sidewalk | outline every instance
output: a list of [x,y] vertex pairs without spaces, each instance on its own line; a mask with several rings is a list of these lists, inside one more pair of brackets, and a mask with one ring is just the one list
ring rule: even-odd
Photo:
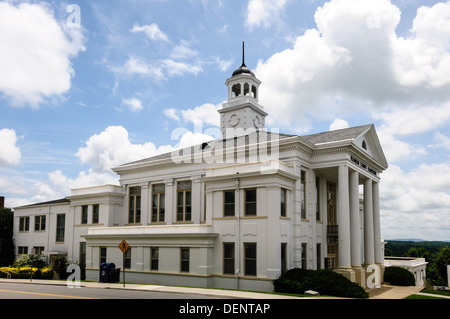
[[397,286],[383,285],[381,288],[369,290],[369,299],[402,299],[414,294],[416,294],[421,291],[424,287],[410,286],[405,287],[401,286]]
[[[124,288],[122,283],[80,282],[81,287],[100,288],[138,290],[147,291],[179,293],[192,293],[201,295],[205,295],[221,297],[252,299],[341,299],[337,297],[299,297],[282,295],[267,293],[250,292],[246,291],[216,289],[208,288],[198,288],[171,286],[136,284],[126,284]],[[369,290],[369,299],[401,299],[417,293],[424,288],[412,286],[407,287],[383,285],[382,288]],[[67,285],[67,281],[49,280],[32,280],[32,282],[28,279],[7,279],[1,278],[0,282],[11,283],[35,284],[58,285]]]

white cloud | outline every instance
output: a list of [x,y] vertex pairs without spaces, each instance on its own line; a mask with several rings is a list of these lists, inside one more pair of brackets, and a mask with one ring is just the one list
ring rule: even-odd
[[151,23],[153,24],[140,26],[136,23],[130,31],[130,32],[135,33],[143,32],[147,35],[149,39],[157,41],[159,40],[167,42],[169,41],[169,39],[165,33],[161,31],[159,27],[156,23]]
[[112,168],[116,167],[122,164],[149,157],[165,152],[170,152],[173,148],[170,146],[161,146],[158,148],[151,142],[143,144],[134,144],[130,141],[127,130],[121,126],[110,126],[100,133],[92,136],[85,142],[86,146],[79,149],[76,154],[80,159],[82,163],[91,165],[94,170],[98,172],[110,172]]
[[70,59],[76,56],[80,51],[84,50],[82,29],[64,27],[58,24],[50,7],[44,4],[37,4],[21,3],[16,6],[7,2],[0,2],[0,51],[2,55],[0,62],[0,91],[11,100],[13,106],[22,106],[26,104],[36,108],[42,103],[51,98],[60,96],[68,92],[71,86],[71,79],[74,74]]
[[126,99],[122,100],[122,101],[130,110],[134,112],[138,112],[142,110],[143,108],[142,103],[139,99],[135,98],[130,98],[132,99]]
[[16,146],[17,138],[15,131],[11,129],[0,129],[0,166],[4,165],[11,166],[15,166],[19,164],[21,157],[21,153],[20,149]]
[[433,131],[442,127],[446,127],[450,119],[450,103],[446,103],[439,107],[435,106],[425,106],[417,107],[413,106],[403,109],[396,109],[384,112],[373,113],[374,119],[380,119],[384,122],[377,130],[382,145],[388,161],[393,162],[410,159],[427,153],[426,148],[422,145],[416,145],[400,140],[400,138],[417,135]]
[[274,23],[278,23],[280,20],[280,16],[286,4],[287,0],[250,0],[248,4],[247,9],[246,25],[250,28],[262,26],[266,28],[270,27]]
[[170,108],[168,109],[164,109],[163,112],[165,115],[171,119],[178,121],[180,120],[180,118],[178,114],[178,110],[177,110],[174,108]]
[[220,123],[220,116],[218,110],[221,106],[221,104],[215,105],[210,103],[206,103],[191,109],[179,110],[172,108],[166,109],[163,111],[166,116],[170,118],[178,121],[182,118],[185,123],[191,123],[197,126],[201,126],[205,124],[219,127]]
[[159,60],[152,64],[146,62],[141,59],[131,56],[130,56],[123,66],[113,67],[111,69],[116,72],[131,75],[138,74],[150,78],[155,81],[167,80],[169,77],[182,76],[189,74],[196,75],[203,70],[200,66],[182,62],[178,62],[168,59]]
[[447,209],[450,205],[450,182],[448,179],[450,172],[450,165],[447,163],[439,163],[437,164],[423,164],[409,172],[404,172],[400,167],[391,164],[388,170],[383,173],[380,190],[380,201],[382,229],[384,236],[411,237],[428,239],[439,238],[447,239],[450,229],[450,222]]
[[293,47],[277,53],[265,61],[259,61],[255,73],[262,82],[260,90],[260,100],[270,115],[267,123],[290,128],[297,132],[310,130],[310,117],[323,118],[331,120],[347,110],[357,111],[366,109],[379,110],[387,106],[401,109],[414,104],[417,108],[426,105],[438,105],[450,99],[450,45],[448,41],[450,26],[449,12],[450,2],[444,3],[431,7],[423,7],[418,11],[409,38],[398,37],[396,33],[401,14],[400,10],[388,0],[371,0],[367,1],[347,0],[333,0],[316,9],[315,18],[317,28],[307,30],[295,40]]
[[329,130],[331,131],[336,130],[348,128],[350,127],[349,123],[345,120],[337,118],[332,122],[334,123],[330,124]]

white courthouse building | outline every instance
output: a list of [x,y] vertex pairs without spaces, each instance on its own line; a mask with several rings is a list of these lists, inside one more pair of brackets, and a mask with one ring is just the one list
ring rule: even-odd
[[[303,136],[283,134],[265,129],[266,113],[258,101],[260,81],[243,63],[226,82],[229,98],[220,110],[222,138],[185,149],[125,164],[113,169],[120,177],[120,186],[108,185],[75,189],[64,199],[15,208],[14,235],[17,254],[30,253],[33,248],[36,252],[50,257],[65,255],[70,263],[85,263],[87,279],[98,280],[100,263],[113,262],[119,268],[126,267],[126,281],[154,284],[232,288],[273,291],[272,280],[288,269],[299,267],[308,269],[331,268],[365,287],[374,267],[383,267],[380,226],[379,189],[380,175],[388,166],[373,124]],[[123,239],[131,246],[124,256],[118,246]],[[361,192],[364,200],[361,208],[359,197]]]

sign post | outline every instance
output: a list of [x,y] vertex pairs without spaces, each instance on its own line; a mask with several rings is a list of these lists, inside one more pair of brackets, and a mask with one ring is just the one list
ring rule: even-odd
[[122,240],[118,247],[122,251],[123,255],[123,287],[125,287],[125,254],[126,252],[129,248],[130,247],[128,243],[124,240]]

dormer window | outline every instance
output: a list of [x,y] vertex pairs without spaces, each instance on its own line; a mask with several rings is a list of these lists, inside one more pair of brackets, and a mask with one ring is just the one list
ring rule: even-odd
[[367,145],[365,140],[363,140],[362,144],[362,148],[366,150],[367,150]]

